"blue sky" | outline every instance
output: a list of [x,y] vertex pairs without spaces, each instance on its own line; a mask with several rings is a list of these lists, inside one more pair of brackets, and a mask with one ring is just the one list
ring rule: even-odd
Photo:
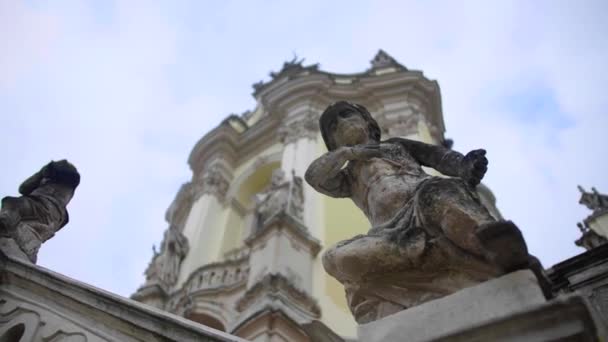
[[268,77],[268,72],[279,68],[296,54],[328,71],[350,73],[365,70],[380,47],[409,68],[421,70],[441,86],[447,137],[455,139],[455,149],[465,152],[482,146],[487,149],[491,165],[484,181],[495,192],[501,212],[521,227],[531,250],[547,266],[583,251],[572,244],[579,234],[575,224],[589,214],[578,202],[577,184],[608,192],[606,142],[608,98],[603,91],[608,80],[608,24],[604,19],[608,5],[601,1],[461,1],[310,1],[306,2],[252,1],[57,1],[49,2],[0,0],[0,144],[3,148],[0,188],[1,195],[16,195],[19,183],[51,159],[69,158],[80,170],[83,180],[70,207],[71,223],[42,247],[38,264],[113,292],[129,296],[143,281],[143,272],[151,255],[151,245],[159,242],[166,227],[164,212],[182,183],[191,178],[186,159],[195,142],[228,115],[254,108],[251,84]]

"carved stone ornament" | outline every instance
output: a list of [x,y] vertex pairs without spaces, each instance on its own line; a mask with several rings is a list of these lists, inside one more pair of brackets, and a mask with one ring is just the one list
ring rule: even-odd
[[88,327],[83,327],[75,321],[73,322],[47,309],[46,305],[40,307],[22,300],[8,297],[0,298],[0,341],[65,341],[84,342],[91,341],[100,342],[105,341],[95,330]]
[[182,184],[175,198],[167,210],[165,214],[165,220],[170,224],[178,224],[178,222],[184,221],[186,218],[178,217],[180,212],[187,212],[190,210],[183,210],[189,208],[192,203],[192,197],[193,195],[192,184],[189,182],[186,183]]
[[66,160],[52,161],[35,174],[23,182],[19,188],[22,197],[3,197],[0,212],[0,248],[7,254],[25,259],[35,263],[38,251],[43,242],[53,237],[56,232],[67,224],[69,219],[66,207],[72,198],[75,190],[80,181],[80,176],[76,168]]
[[608,243],[608,239],[600,235],[583,223],[579,223],[577,224],[582,234],[581,238],[575,241],[575,245],[585,248],[586,250],[590,250],[600,246],[604,244]]
[[391,67],[401,67],[401,68],[405,69],[405,67],[401,66],[396,60],[384,51],[383,50],[379,50],[375,56],[371,61],[372,69],[377,69]]
[[284,276],[280,274],[267,274],[249,289],[245,293],[236,303],[235,307],[237,311],[242,312],[261,301],[261,297],[267,296],[274,297],[284,297],[295,306],[299,307],[301,311],[305,313],[312,318],[318,318],[321,314],[321,310],[315,299],[310,296],[304,291],[296,287]]
[[302,118],[283,125],[280,127],[277,133],[278,135],[279,141],[286,145],[287,144],[292,143],[304,138],[311,139],[315,139],[318,133],[318,128],[317,117],[313,115],[309,115]]
[[301,220],[303,216],[303,205],[304,201],[303,194],[302,179],[294,175],[291,181],[286,180],[284,173],[280,168],[273,171],[270,186],[265,190],[255,195],[256,207],[255,206],[256,219],[256,231],[262,229],[263,225],[271,218],[282,212]]
[[587,192],[582,186],[578,186],[578,188],[581,193],[581,197],[579,201],[580,204],[585,205],[589,209],[595,212],[603,210],[608,210],[608,195],[602,194],[598,192],[596,188],[592,187],[592,192]]
[[[322,259],[325,270],[344,285],[349,306],[357,322],[363,324],[477,284],[520,268],[534,268],[538,274],[542,272],[537,260],[528,254],[526,244],[518,228],[509,221],[496,221],[481,203],[474,190],[485,174],[488,162],[484,150],[474,150],[465,155],[443,147],[400,138],[382,141],[380,127],[363,106],[341,101],[328,107],[320,119],[321,133],[329,151],[313,162],[306,171],[305,180],[319,192],[335,198],[350,198],[364,213],[373,225],[369,232],[338,243],[325,252]],[[452,178],[433,177],[424,172],[421,166],[431,167]]]
[[154,249],[154,255],[145,273],[146,277],[146,285],[160,284],[165,291],[173,286],[177,281],[182,260],[188,254],[189,248],[187,238],[174,226],[170,226],[165,232],[159,253]]
[[193,185],[194,200],[196,200],[205,194],[210,194],[217,197],[221,201],[223,201],[229,186],[229,182],[225,177],[219,165],[215,164],[206,169],[198,182]]

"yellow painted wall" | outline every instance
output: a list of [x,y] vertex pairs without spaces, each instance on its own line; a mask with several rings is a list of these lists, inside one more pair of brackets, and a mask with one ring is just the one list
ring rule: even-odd
[[[243,208],[252,208],[254,204],[253,196],[267,187],[270,182],[272,171],[280,166],[278,162],[263,165],[245,179],[241,183],[235,194],[235,198]],[[221,258],[227,252],[232,249],[243,246],[243,232],[245,228],[245,219],[238,214],[233,207],[229,205],[224,209],[228,211],[226,220],[223,226],[223,238],[221,244],[220,254],[217,258]],[[257,158],[252,158],[240,166],[235,172],[234,179],[236,179],[250,168]],[[273,146],[260,155],[267,154],[277,147]]]
[[224,234],[222,244],[220,251],[220,255],[223,256],[227,252],[233,249],[240,247],[242,244],[242,236],[244,228],[244,220],[232,207],[229,211],[225,229],[223,230]]

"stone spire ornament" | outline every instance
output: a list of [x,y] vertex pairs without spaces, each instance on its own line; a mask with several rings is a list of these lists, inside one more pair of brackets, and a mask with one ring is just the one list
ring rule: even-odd
[[56,232],[67,224],[69,219],[66,207],[72,198],[75,190],[80,182],[80,175],[75,167],[66,160],[52,161],[22,183],[19,189],[22,197],[15,197],[7,196],[2,199],[2,206],[0,210],[0,249],[6,254],[36,263],[38,250],[43,243],[54,236]]

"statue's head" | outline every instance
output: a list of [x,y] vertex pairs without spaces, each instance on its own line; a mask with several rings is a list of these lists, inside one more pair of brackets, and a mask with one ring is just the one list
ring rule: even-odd
[[61,160],[59,161],[52,161],[43,167],[41,170],[24,181],[19,188],[19,192],[24,195],[28,195],[38,188],[49,183],[54,184],[59,184],[71,189],[73,191],[80,184],[80,175],[75,167],[66,160]]
[[329,151],[333,150],[340,146],[366,143],[371,141],[376,142],[380,142],[381,132],[379,126],[364,106],[343,101],[339,101],[329,106],[323,113],[320,118],[319,123],[323,139]]

